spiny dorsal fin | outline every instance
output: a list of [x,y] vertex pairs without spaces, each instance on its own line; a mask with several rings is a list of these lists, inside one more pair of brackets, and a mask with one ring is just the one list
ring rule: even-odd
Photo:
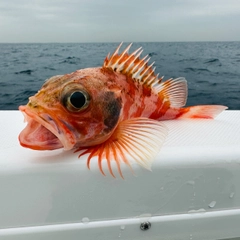
[[143,51],[141,47],[137,49],[133,52],[130,54],[127,53],[132,45],[132,43],[128,45],[126,49],[121,53],[119,55],[119,50],[122,44],[121,42],[120,44],[111,56],[108,54],[104,61],[103,66],[104,67],[112,69],[113,71],[120,72],[127,75],[132,77],[132,79],[150,86],[160,83],[163,78],[164,77],[158,78],[158,73],[157,76],[154,72],[156,67],[153,68],[153,66],[154,62],[149,65],[148,64],[150,57],[147,55],[141,59],[139,57]]
[[187,83],[186,79],[181,77],[174,79],[169,79],[164,82],[161,82],[163,77],[159,78],[154,72],[156,67],[152,67],[154,63],[147,65],[150,59],[147,55],[141,59],[139,57],[143,51],[141,47],[137,49],[132,53],[128,54],[129,49],[132,45],[132,43],[128,45],[126,49],[122,53],[118,53],[122,44],[122,42],[117,48],[112,55],[108,54],[104,61],[103,66],[117,72],[120,72],[130,77],[134,80],[150,88],[155,90],[157,94],[170,102],[170,106],[173,107],[178,108],[182,107],[186,104],[188,91],[187,88]]

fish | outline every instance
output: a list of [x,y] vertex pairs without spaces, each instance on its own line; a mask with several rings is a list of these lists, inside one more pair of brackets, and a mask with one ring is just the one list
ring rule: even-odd
[[163,121],[167,120],[188,118],[193,119],[200,118],[213,119],[228,107],[220,105],[201,105],[185,107],[188,93],[187,81],[184,77],[172,78],[163,81],[163,77],[155,73],[154,61],[149,65],[150,58],[148,55],[141,57],[143,51],[142,46],[129,54],[132,43],[127,46],[124,50],[120,51],[122,42],[112,54],[108,54],[101,67],[80,69],[68,74],[54,76],[45,81],[40,90],[33,96],[29,97],[29,102],[24,106],[19,106],[19,110],[23,113],[27,125],[20,133],[18,138],[21,146],[35,150],[53,150],[61,148],[79,153],[79,158],[88,154],[87,165],[88,169],[93,158],[97,159],[98,166],[101,173],[105,175],[102,164],[105,160],[110,174],[115,177],[112,165],[116,166],[119,173],[123,179],[121,165],[126,164],[132,171],[132,164],[136,162],[144,168],[151,170],[152,163],[159,152],[168,134],[168,130]]

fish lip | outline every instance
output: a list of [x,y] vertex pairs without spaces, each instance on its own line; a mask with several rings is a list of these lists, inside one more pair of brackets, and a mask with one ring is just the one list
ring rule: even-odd
[[[26,105],[27,106],[20,106],[19,109],[23,114],[26,122],[27,122],[27,125],[22,131],[19,135],[19,141],[22,146],[25,147],[37,150],[52,150],[56,149],[63,148],[66,150],[72,149],[74,146],[76,142],[74,135],[71,136],[71,141],[69,141],[64,137],[64,133],[59,127],[54,120],[48,113],[44,112],[40,114],[35,113],[33,110]],[[40,141],[32,139],[30,142],[30,136],[28,140],[28,135],[32,134],[30,130],[32,125],[35,125],[35,129],[43,128],[42,129],[43,131],[49,135],[51,135],[51,139],[45,139],[45,141]]]

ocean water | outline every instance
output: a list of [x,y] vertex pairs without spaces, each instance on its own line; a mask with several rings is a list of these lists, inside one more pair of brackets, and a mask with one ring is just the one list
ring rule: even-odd
[[[149,54],[151,58],[150,62],[155,60],[156,72],[166,77],[164,79],[180,77],[185,77],[188,81],[188,98],[187,105],[212,104],[219,104],[228,106],[231,109],[240,109],[240,42],[185,42],[167,43],[159,42],[149,43],[146,42],[142,43],[134,43],[130,51],[142,46],[144,50],[142,56]],[[82,68],[101,66],[106,55],[110,52],[112,53],[118,45],[118,43],[51,43],[47,44],[33,43],[31,44],[0,44],[0,110],[5,110],[18,109],[18,106],[28,103],[28,98],[36,93],[41,87],[45,80],[52,76],[56,75],[69,73]],[[123,46],[128,46],[125,42]]]

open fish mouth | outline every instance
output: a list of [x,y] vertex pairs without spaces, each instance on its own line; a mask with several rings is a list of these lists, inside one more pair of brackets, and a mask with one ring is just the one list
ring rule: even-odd
[[67,150],[73,148],[75,141],[73,142],[68,141],[64,136],[64,133],[60,129],[52,118],[47,114],[41,114],[41,116],[37,114],[32,112],[27,106],[20,106],[19,109],[24,115],[27,125],[22,131],[19,135],[19,141],[22,146],[36,150],[52,150],[56,149],[63,148]]

